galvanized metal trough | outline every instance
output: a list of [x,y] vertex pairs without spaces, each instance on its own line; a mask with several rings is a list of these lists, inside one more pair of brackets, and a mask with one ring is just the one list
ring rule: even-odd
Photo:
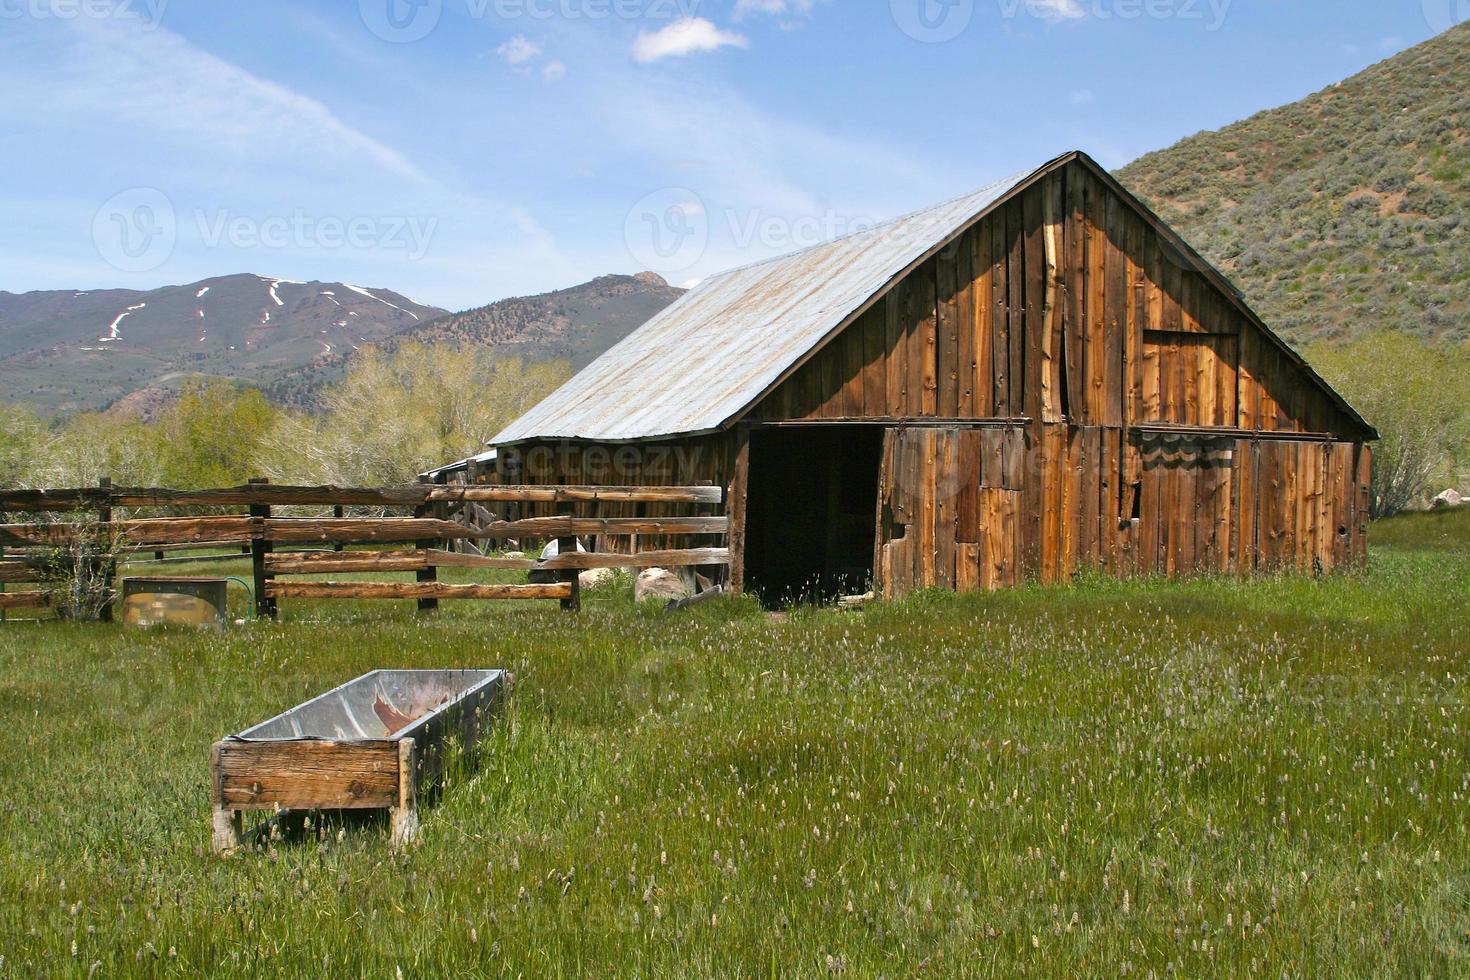
[[448,670],[375,670],[257,725],[214,744],[212,769],[213,837],[215,852],[230,853],[239,847],[245,810],[297,811],[386,809],[390,812],[391,840],[396,847],[412,840],[418,829],[417,805],[420,786],[436,786],[442,774],[446,743],[456,739],[468,759],[472,757],[485,725],[499,703],[507,683],[505,671],[492,669],[456,669]]

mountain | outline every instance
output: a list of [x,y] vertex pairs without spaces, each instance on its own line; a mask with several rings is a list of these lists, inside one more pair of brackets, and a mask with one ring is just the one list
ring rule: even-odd
[[1263,317],[1293,343],[1347,338],[1387,326],[1430,339],[1470,340],[1470,32],[1467,23],[1292,105],[1264,112],[1218,131],[1201,133],[1141,158],[1118,173],[1122,180],[1233,280]]
[[[646,272],[635,275],[605,275],[583,284],[535,296],[510,298],[468,311],[409,325],[376,345],[387,352],[406,342],[440,343],[493,348],[506,355],[534,360],[567,359],[578,370],[681,296],[686,291],[670,285],[657,274]],[[322,387],[343,375],[351,352],[339,351],[283,373],[264,387],[273,400],[296,407],[311,408]]]
[[96,409],[127,396],[147,403],[147,393],[163,391],[192,375],[210,375],[252,381],[386,337],[445,314],[444,310],[419,304],[391,290],[339,283],[301,282],[242,273],[148,291],[125,290],[49,291],[16,294],[0,291],[0,397],[54,412]]
[[449,341],[469,345],[492,345],[512,355],[534,359],[561,358],[570,360],[577,371],[683,295],[686,290],[671,286],[657,273],[644,272],[634,275],[606,275],[577,286],[534,296],[508,299],[426,323],[414,325],[399,333],[395,341],[410,340],[425,342]]

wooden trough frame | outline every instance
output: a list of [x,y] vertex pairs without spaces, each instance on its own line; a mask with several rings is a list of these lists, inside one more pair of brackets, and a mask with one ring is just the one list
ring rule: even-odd
[[472,758],[488,718],[502,699],[509,679],[503,670],[455,669],[447,670],[376,670],[213,745],[212,753],[213,848],[224,855],[241,847],[244,811],[388,810],[393,846],[411,842],[418,830],[418,801],[420,785],[436,786],[442,774],[446,739],[458,735],[466,758]]

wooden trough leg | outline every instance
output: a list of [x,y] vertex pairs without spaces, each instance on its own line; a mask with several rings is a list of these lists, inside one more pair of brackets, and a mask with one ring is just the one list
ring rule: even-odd
[[417,801],[416,797],[417,785],[415,758],[415,742],[411,739],[401,739],[399,743],[399,772],[398,805],[390,809],[390,845],[396,848],[406,846],[416,838],[418,830]]
[[216,743],[211,750],[212,844],[215,854],[228,855],[238,850],[242,841],[243,815],[240,811],[228,809],[224,806],[222,790],[221,757],[223,747],[221,743]]
[[213,850],[216,854],[229,855],[238,850],[241,844],[243,825],[243,815],[240,811],[227,809],[217,805],[213,808]]

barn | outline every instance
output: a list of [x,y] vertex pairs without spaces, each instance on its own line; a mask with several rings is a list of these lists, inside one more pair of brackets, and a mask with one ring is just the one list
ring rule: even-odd
[[1085,568],[1115,574],[1249,573],[1284,568],[1323,573],[1365,561],[1372,427],[1259,318],[1225,278],[1089,156],[1074,151],[965,197],[810,249],[713,276],[637,330],[494,438],[503,482],[567,484],[714,484],[727,488],[731,585],[774,601],[799,593],[821,595],[874,589],[891,598],[919,588],[994,589],[1027,581],[1058,582]]

